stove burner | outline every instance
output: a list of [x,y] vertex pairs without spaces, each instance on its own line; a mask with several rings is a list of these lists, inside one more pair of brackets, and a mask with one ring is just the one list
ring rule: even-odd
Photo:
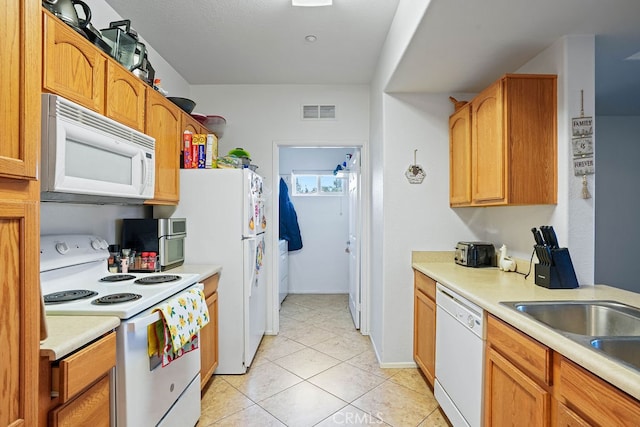
[[138,294],[128,293],[115,293],[117,294],[112,294],[101,297],[94,300],[91,303],[95,305],[105,305],[116,304],[136,300],[141,298],[142,296]]
[[43,297],[45,305],[53,304],[57,304],[79,300],[87,298],[92,297],[98,294],[97,292],[88,290],[67,290],[48,294]]
[[134,283],[139,284],[155,284],[171,282],[175,281],[180,279],[180,276],[176,275],[155,275],[143,277],[135,281]]
[[116,275],[106,276],[104,277],[99,280],[101,282],[117,282],[129,280],[134,279],[137,277],[132,275],[126,274],[114,274]]

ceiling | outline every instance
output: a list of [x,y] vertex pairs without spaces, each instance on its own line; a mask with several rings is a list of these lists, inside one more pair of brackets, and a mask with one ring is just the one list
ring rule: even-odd
[[[177,2],[173,0],[105,0],[124,18],[131,19],[132,25],[145,40],[191,84],[368,84],[373,75],[379,54],[394,16],[398,0],[335,0],[332,7],[292,7],[291,0],[193,0]],[[308,35],[315,35],[318,39],[311,44],[304,39]]]
[[[381,49],[398,5],[398,0],[334,0],[332,7],[292,8],[290,0],[192,0],[181,2],[178,11],[173,0],[106,0],[122,17],[131,19],[133,28],[191,84],[367,84],[371,81]],[[640,61],[623,60],[640,50],[640,0],[431,0],[424,17],[387,87],[388,91],[453,93],[478,91],[506,72],[513,72],[564,35],[596,34],[596,114],[640,115]],[[311,34],[318,38],[313,44],[306,41],[304,37]]]

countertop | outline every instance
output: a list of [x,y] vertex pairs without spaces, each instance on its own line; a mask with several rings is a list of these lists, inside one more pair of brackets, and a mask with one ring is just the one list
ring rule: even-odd
[[[40,357],[46,357],[50,360],[57,360],[73,352],[108,332],[117,328],[120,323],[120,318],[112,316],[68,316],[46,315],[48,338],[40,343]],[[189,273],[196,273],[200,275],[198,280],[202,280],[221,272],[222,267],[218,265],[200,264],[185,264],[181,266],[167,271],[172,274]]]
[[61,316],[47,315],[46,318],[48,333],[48,338],[40,342],[40,356],[45,357],[52,361],[57,360],[73,352],[119,326],[120,322],[120,318],[113,316]]
[[201,274],[198,280],[203,280],[215,274],[219,274],[222,270],[222,266],[218,265],[206,264],[183,264],[183,265],[164,271],[168,274],[193,273]]
[[582,286],[576,289],[549,289],[535,285],[530,276],[527,281],[522,274],[501,271],[497,268],[470,268],[457,265],[451,260],[447,261],[437,257],[434,261],[428,261],[414,256],[412,267],[480,306],[487,311],[568,358],[636,398],[640,400],[640,372],[623,364],[615,362],[600,354],[595,350],[591,350],[530,319],[526,316],[498,303],[512,301],[583,300],[613,300],[640,308],[640,294],[604,285]]

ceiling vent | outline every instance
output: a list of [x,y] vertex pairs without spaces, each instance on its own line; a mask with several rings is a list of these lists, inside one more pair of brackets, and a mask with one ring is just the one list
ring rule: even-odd
[[302,110],[302,120],[336,120],[336,105],[303,105]]

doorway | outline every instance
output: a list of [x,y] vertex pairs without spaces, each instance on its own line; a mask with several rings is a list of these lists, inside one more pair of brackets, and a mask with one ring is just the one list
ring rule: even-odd
[[[279,312],[281,300],[280,279],[280,265],[288,265],[289,294],[348,294],[349,307],[355,327],[364,335],[368,334],[367,310],[366,297],[367,293],[363,257],[368,252],[362,247],[368,236],[363,235],[364,210],[363,205],[367,199],[364,193],[366,185],[362,165],[366,154],[362,144],[336,143],[319,144],[289,143],[274,142],[274,185],[282,179],[286,185],[289,197],[296,211],[302,237],[303,248],[289,253],[288,263],[273,262],[273,305],[272,320],[274,333],[279,332]],[[279,226],[279,191],[273,191],[273,224]],[[279,228],[273,227],[273,239],[276,250],[272,253],[278,254],[279,238]]]

